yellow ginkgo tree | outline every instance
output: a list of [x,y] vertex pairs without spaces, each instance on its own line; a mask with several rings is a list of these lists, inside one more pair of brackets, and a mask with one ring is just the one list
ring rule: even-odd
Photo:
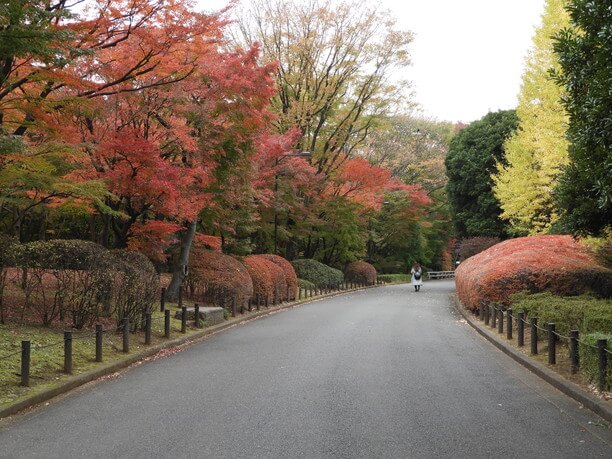
[[508,220],[515,233],[532,235],[547,233],[559,217],[553,196],[553,190],[561,170],[568,162],[568,145],[565,134],[568,118],[561,103],[562,89],[550,78],[550,69],[559,70],[559,65],[553,50],[552,36],[560,30],[569,25],[569,17],[564,8],[564,0],[547,0],[540,27],[535,32],[532,47],[527,58],[517,109],[519,128],[505,143],[505,161],[497,163],[497,172],[493,175],[494,185],[493,190],[503,212],[500,218]]

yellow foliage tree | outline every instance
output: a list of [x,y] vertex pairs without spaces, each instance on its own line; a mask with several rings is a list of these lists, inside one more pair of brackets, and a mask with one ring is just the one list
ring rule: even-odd
[[547,233],[559,217],[552,193],[561,170],[568,162],[568,143],[565,136],[568,118],[561,104],[562,89],[551,80],[549,73],[551,69],[559,70],[559,63],[553,51],[553,42],[551,37],[561,29],[569,26],[569,14],[564,10],[564,0],[547,0],[540,27],[536,31],[533,40],[533,44],[526,61],[526,69],[523,75],[518,107],[519,129],[505,143],[505,162],[497,162],[497,173],[493,175],[494,186],[493,190],[503,212],[500,218],[507,219],[516,233],[533,235]]

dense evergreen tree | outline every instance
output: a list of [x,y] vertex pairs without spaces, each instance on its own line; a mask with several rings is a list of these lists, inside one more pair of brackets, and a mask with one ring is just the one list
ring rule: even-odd
[[605,234],[612,226],[612,93],[611,89],[612,77],[611,57],[612,53],[612,8],[608,0],[570,0],[568,7],[573,28],[566,28],[556,36],[555,51],[560,59],[561,71],[555,74],[557,80],[567,92],[564,103],[570,117],[568,132],[570,163],[561,178],[557,191],[559,204],[564,211],[562,219],[565,228],[574,233],[593,234]]
[[488,114],[481,119],[464,128],[451,140],[448,154],[445,163],[449,181],[447,187],[450,205],[454,216],[456,229],[458,237],[487,236],[505,237],[507,233],[507,226],[500,218],[501,210],[492,190],[493,182],[491,175],[495,168],[496,163],[505,161],[503,145],[506,140],[517,128],[518,121],[515,110],[507,110]]

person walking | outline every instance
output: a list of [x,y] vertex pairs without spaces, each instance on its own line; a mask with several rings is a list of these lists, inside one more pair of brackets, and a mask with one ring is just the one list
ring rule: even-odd
[[416,292],[420,291],[420,288],[422,284],[422,269],[419,263],[414,263],[411,270],[412,279],[411,282],[414,287],[415,291]]

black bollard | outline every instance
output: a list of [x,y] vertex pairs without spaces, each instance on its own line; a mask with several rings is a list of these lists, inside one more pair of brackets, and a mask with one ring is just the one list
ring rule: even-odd
[[576,374],[579,369],[579,330],[570,330],[570,341],[569,345],[570,349],[570,353],[571,365],[570,369],[572,374]]
[[124,318],[123,323],[123,352],[125,353],[129,353],[129,320],[128,318]]
[[29,387],[30,383],[29,384],[30,369],[31,345],[30,340],[23,340],[21,348],[22,349],[21,356],[21,386]]
[[512,318],[513,320],[512,313],[512,309],[508,308],[506,312],[506,331],[507,335],[506,336],[508,340],[512,340],[513,336],[513,325]]
[[164,334],[165,338],[170,338],[171,322],[171,311],[169,310],[165,310],[164,325]]
[[538,346],[537,325],[538,319],[536,318],[531,318],[530,321],[531,331],[530,329],[531,337],[531,354],[533,355],[537,355],[538,353]]
[[556,342],[555,327],[555,323],[547,323],[548,345],[548,364],[556,364]]
[[186,333],[187,329],[187,310],[186,306],[182,306],[181,309],[181,333]]
[[95,348],[96,352],[96,359],[95,357],[96,362],[102,362],[103,360],[103,328],[101,324],[96,324],[95,330],[96,336],[95,340],[96,340]]
[[523,347],[524,345],[524,323],[525,313],[526,312],[522,311],[518,313],[517,330],[517,343],[519,347]]

